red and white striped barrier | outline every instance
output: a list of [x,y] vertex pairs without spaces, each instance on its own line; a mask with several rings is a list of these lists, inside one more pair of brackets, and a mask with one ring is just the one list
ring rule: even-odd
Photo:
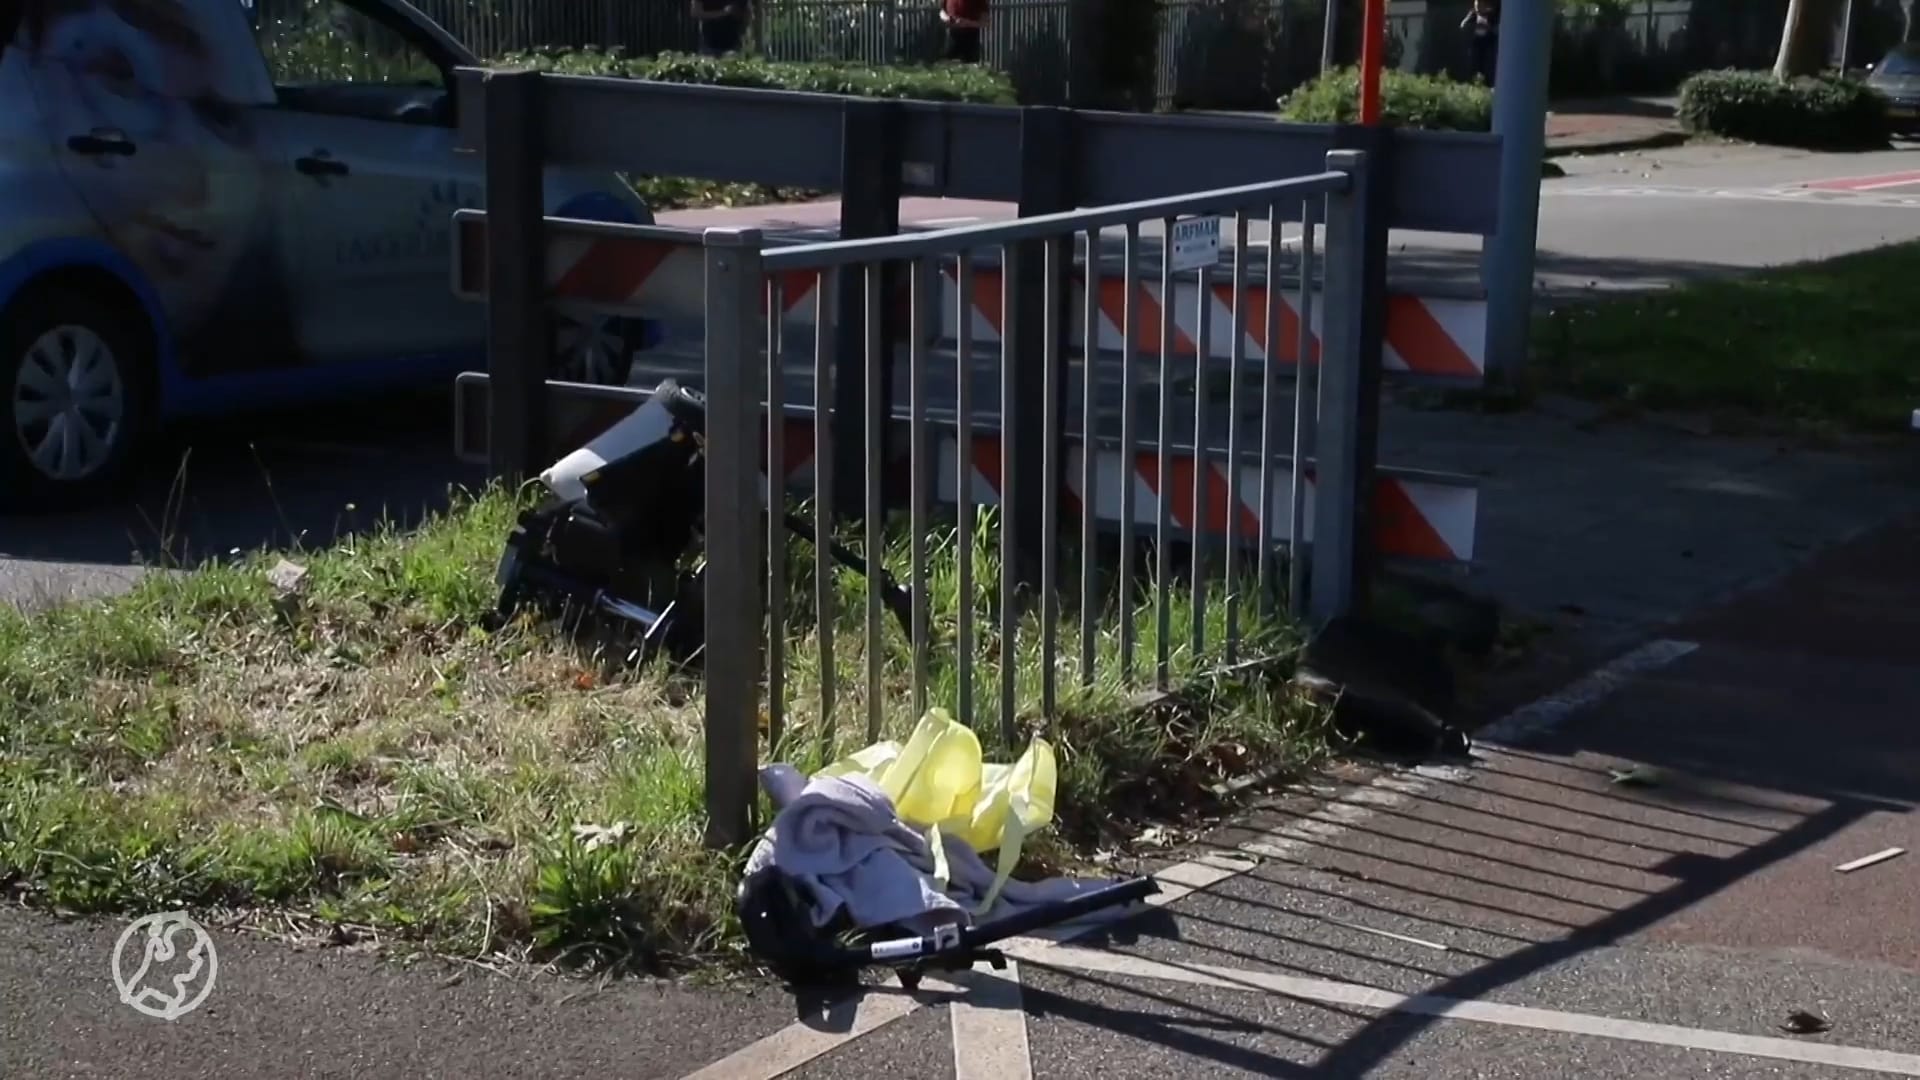
[[[1214,536],[1234,535],[1244,543],[1258,542],[1261,501],[1259,464],[1243,461],[1231,504],[1228,491],[1229,470],[1223,454],[1209,456],[1202,468],[1190,450],[1169,454],[1169,476],[1162,480],[1157,449],[1140,449],[1129,468],[1121,449],[1099,447],[1095,464],[1095,520],[1110,523],[1121,521],[1121,484],[1132,485],[1135,527],[1157,524],[1162,498],[1169,499],[1168,518],[1179,531]],[[1376,542],[1381,553],[1412,559],[1465,562],[1472,560],[1478,492],[1470,485],[1381,476],[1376,485],[1374,509],[1378,526]],[[971,463],[974,482],[968,496],[975,505],[997,505],[1002,479],[999,436],[975,436]],[[1273,542],[1284,543],[1291,518],[1290,463],[1276,462],[1266,499]],[[1081,444],[1063,443],[1066,478],[1061,492],[1063,520],[1078,520],[1083,499]],[[958,439],[949,434],[940,440],[939,497],[944,504],[957,502]],[[1316,482],[1308,469],[1301,535],[1311,536]],[[1195,494],[1203,474],[1206,482],[1205,519],[1196,530]]]
[[[704,253],[697,236],[679,230],[548,219],[548,284],[556,301],[621,314],[695,317],[704,310]],[[1485,378],[1485,301],[1393,294],[1388,297],[1383,364],[1391,372],[1475,383]],[[1222,360],[1234,357],[1232,283],[1213,281],[1203,317],[1196,281],[1177,282],[1171,311],[1176,355],[1194,356],[1202,318],[1208,320],[1209,355]],[[454,292],[469,299],[485,299],[485,212],[459,211],[454,232]],[[1004,324],[1001,272],[997,266],[975,268],[970,331],[975,345],[997,343]],[[1125,286],[1122,276],[1108,272],[1099,285],[1098,347],[1116,351],[1124,344]],[[782,308],[787,327],[800,328],[813,324],[818,274],[810,270],[780,274]],[[1137,349],[1156,356],[1167,305],[1156,280],[1136,287]],[[1240,356],[1260,358],[1265,348],[1267,285],[1248,284]],[[1298,363],[1299,317],[1296,292],[1282,288],[1277,310],[1277,359],[1289,365]],[[952,265],[941,272],[940,333],[947,340],[956,337],[958,292]],[[1077,273],[1071,288],[1070,334],[1075,347],[1084,341],[1084,288]],[[1315,305],[1310,346],[1316,357],[1321,311]]]
[[[686,231],[548,219],[548,285],[554,302],[626,314],[699,313],[704,311],[704,249]],[[1375,491],[1376,542],[1382,554],[1427,560],[1470,561],[1473,557],[1478,490],[1471,478],[1382,468]],[[1392,297],[1387,315],[1388,362],[1395,370],[1454,378],[1478,377],[1485,348],[1478,302]],[[1102,449],[1097,464],[1096,518],[1117,523],[1121,479],[1134,486],[1136,523],[1157,523],[1162,490],[1171,490],[1170,517],[1186,532],[1192,532],[1196,461],[1190,451],[1173,455],[1171,474],[1163,485],[1156,450],[1143,450],[1129,467],[1118,449]],[[1258,466],[1243,464],[1236,493],[1240,506],[1228,508],[1224,454],[1208,454],[1209,509],[1202,531],[1256,538],[1261,497]],[[485,214],[475,210],[455,214],[453,274],[455,294],[477,300],[486,299]],[[974,341],[997,341],[1003,324],[999,268],[980,267],[972,295]],[[783,321],[797,329],[811,322],[820,276],[810,270],[781,274]],[[998,501],[1000,437],[992,432],[975,436],[973,500],[980,505]],[[789,419],[784,454],[788,485],[810,486],[813,443],[809,418]],[[1212,288],[1206,312],[1213,357],[1231,357],[1233,290],[1224,282]],[[1102,347],[1120,347],[1125,281],[1112,276],[1101,283],[1099,333]],[[1175,289],[1176,350],[1192,357],[1201,313],[1194,282]],[[1135,301],[1140,349],[1156,352],[1164,310],[1157,286],[1142,285]],[[1264,286],[1248,286],[1243,356],[1260,357],[1266,331]],[[1266,493],[1275,537],[1285,537],[1290,509],[1288,470],[1275,468],[1275,489]],[[1283,293],[1277,325],[1279,359],[1297,363],[1298,313]],[[568,426],[566,446],[580,446],[632,407],[615,392],[613,412]],[[952,503],[957,495],[955,436],[941,435],[940,499]],[[1078,446],[1070,443],[1063,511],[1077,519],[1080,501]],[[958,291],[948,272],[943,275],[943,334],[953,336]],[[1075,311],[1075,341],[1083,337],[1081,311]],[[1303,527],[1311,526],[1311,477]]]
[[[1392,294],[1388,298],[1383,365],[1388,371],[1454,380],[1481,381],[1485,372],[1485,301]],[[1234,292],[1231,282],[1211,281],[1203,315],[1196,280],[1175,282],[1171,332],[1176,356],[1195,356],[1203,318],[1207,325],[1210,357],[1234,360]],[[997,343],[1002,332],[1002,281],[998,267],[975,270],[970,331],[975,344]],[[1123,275],[1108,271],[1098,285],[1096,329],[1098,348],[1110,351],[1122,350],[1126,291]],[[1135,282],[1136,350],[1157,356],[1167,306],[1157,283]],[[1264,283],[1249,283],[1245,288],[1240,359],[1261,359],[1266,345],[1268,289]],[[1298,292],[1282,287],[1273,327],[1278,335],[1276,358],[1287,364],[1298,364],[1299,323]],[[956,337],[959,290],[951,267],[942,274],[941,333],[948,338]],[[1076,273],[1071,292],[1071,344],[1079,347],[1085,339],[1084,278]],[[1312,310],[1310,351],[1317,361],[1321,311],[1317,303]]]
[[[1136,534],[1147,539],[1158,520],[1161,498],[1169,498],[1168,517],[1180,533],[1224,536],[1231,533],[1248,545],[1259,540],[1260,467],[1244,459],[1230,505],[1225,454],[1210,454],[1205,464],[1206,488],[1205,519],[1196,531],[1194,497],[1200,474],[1191,450],[1177,449],[1169,455],[1169,477],[1163,483],[1157,449],[1138,450],[1130,469],[1118,447],[1097,449],[1094,510],[1096,520],[1111,525],[1121,520],[1121,483],[1132,484]],[[1374,500],[1377,549],[1384,555],[1429,561],[1468,562],[1473,558],[1478,492],[1471,483],[1383,470],[1377,479]],[[969,501],[976,506],[998,505],[1002,481],[1002,442],[997,432],[973,436]],[[811,416],[789,416],[781,454],[788,488],[806,490],[813,484],[814,438]],[[1065,477],[1060,490],[1062,521],[1078,521],[1083,501],[1081,443],[1068,439],[1062,443]],[[1291,519],[1290,464],[1277,460],[1267,498],[1272,542],[1284,543]],[[958,503],[958,436],[951,430],[937,434],[938,461],[935,497],[943,506]],[[1309,468],[1301,534],[1311,536],[1316,483]],[[903,450],[891,466],[905,473],[908,466]]]

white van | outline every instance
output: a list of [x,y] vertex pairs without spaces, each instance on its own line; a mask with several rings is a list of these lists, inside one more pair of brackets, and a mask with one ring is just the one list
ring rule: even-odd
[[[182,418],[362,394],[484,366],[485,310],[455,298],[450,287],[450,217],[457,208],[483,206],[482,159],[454,152],[452,69],[480,61],[402,0],[8,0],[0,5],[0,507],[28,510],[89,500],[118,479],[152,433]],[[556,374],[583,381],[624,382],[633,352],[649,343],[646,323],[562,324]],[[546,182],[550,212],[574,218],[651,224],[649,208],[618,177],[550,172]]]

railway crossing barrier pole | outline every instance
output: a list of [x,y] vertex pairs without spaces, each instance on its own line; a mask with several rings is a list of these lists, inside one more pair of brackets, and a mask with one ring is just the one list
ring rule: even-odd
[[[1032,463],[1044,461],[1047,418],[1043,410],[1047,356],[1056,357],[1060,385],[1064,387],[1068,348],[1071,259],[1048,271],[1045,240],[1027,240],[1011,246],[1002,266],[1006,318],[1012,321],[1010,371],[1002,372],[1004,423],[1009,452],[1002,459],[1009,469],[1003,494],[1007,539],[1015,555],[1013,579],[1021,592],[1035,590],[1040,583],[1043,540],[1043,484]],[[1049,107],[1021,108],[1018,216],[1022,218],[1074,210],[1073,111]],[[1057,275],[1053,289],[1047,289],[1042,276],[1050,272]],[[1054,312],[1045,310],[1049,294],[1061,302]],[[1017,461],[1024,464],[1024,475],[1012,472],[1009,465]],[[1057,349],[1049,352],[1045,338],[1054,333]],[[1052,423],[1064,426],[1066,410],[1061,410]]]
[[542,76],[534,71],[489,71],[483,84],[487,147],[485,166],[489,231],[486,250],[489,290],[487,359],[491,380],[499,390],[489,397],[490,452],[489,473],[513,484],[544,469],[547,379],[554,341],[545,295],[547,246],[544,238],[543,141],[539,117]]
[[[892,102],[850,98],[842,104],[840,238],[857,239],[898,234],[903,180],[899,104]],[[866,327],[864,268],[849,265],[836,271],[835,311],[839,328],[834,365],[832,435],[834,442],[833,515],[844,520],[858,520],[862,514],[866,462],[870,453],[888,461],[884,445],[870,448],[865,445],[864,418],[867,414],[865,364],[867,342],[857,328]],[[901,328],[892,303],[886,303],[881,316],[882,341],[899,341]],[[879,366],[883,415],[893,404],[894,364]],[[897,296],[898,265],[888,265],[883,271],[881,297]]]

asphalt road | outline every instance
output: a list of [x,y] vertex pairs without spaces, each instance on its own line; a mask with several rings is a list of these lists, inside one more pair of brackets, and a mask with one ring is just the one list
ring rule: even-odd
[[[85,514],[0,521],[0,601],[28,603],[122,588],[140,565],[197,558],[270,543],[318,542],[342,526],[367,523],[383,510],[405,519],[442,500],[448,483],[476,481],[476,473],[451,463],[450,403],[431,395],[423,401],[370,403],[347,416],[336,410],[200,428],[153,456],[137,495],[119,505]],[[1848,191],[1806,187],[1822,180],[1920,174],[1920,150],[1828,156],[1740,147],[1686,147],[1655,152],[1562,159],[1570,175],[1543,185],[1539,277],[1554,295],[1665,283],[1920,238],[1920,180]],[[1471,287],[1477,279],[1477,239],[1397,233],[1394,272]],[[696,212],[666,215],[679,224],[758,224],[770,229],[821,229],[838,219],[836,203]],[[911,199],[902,214],[907,224],[933,228],[1010,216],[1006,204]],[[1271,241],[1255,222],[1250,243]]]
[[452,485],[475,486],[485,479],[479,471],[454,461],[451,392],[408,395],[340,410],[279,413],[196,427],[155,448],[132,490],[119,502],[86,512],[0,518],[0,602],[34,606],[123,589],[148,568],[184,566],[239,550],[323,545],[344,530],[361,531],[387,521],[402,525],[445,503]]
[[[1920,237],[1920,147],[1856,154],[1821,154],[1745,146],[1689,145],[1670,149],[1556,159],[1568,175],[1543,182],[1537,255],[1537,288],[1556,298],[1588,292],[1665,286],[1686,280],[1835,255]],[[1479,237],[1396,230],[1390,277],[1426,285],[1469,290],[1479,286]],[[837,201],[784,208],[771,218],[759,207],[669,214],[672,223],[747,226],[830,234],[838,215]],[[903,224],[933,229],[1013,217],[1010,204],[915,198],[903,206]],[[1249,243],[1262,246],[1271,240],[1263,219],[1249,222]],[[1297,227],[1287,227],[1280,242],[1291,250],[1297,243]]]

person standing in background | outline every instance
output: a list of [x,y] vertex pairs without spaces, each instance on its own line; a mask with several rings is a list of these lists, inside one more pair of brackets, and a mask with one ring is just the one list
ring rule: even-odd
[[1470,29],[1472,34],[1472,66],[1475,74],[1489,87],[1493,87],[1496,72],[1499,28],[1499,0],[1473,0],[1471,8],[1461,24],[1461,29]]
[[690,12],[699,25],[699,51],[701,56],[720,57],[739,51],[743,40],[746,18],[746,0],[690,0]]
[[988,13],[988,0],[942,0],[940,18],[946,27],[947,35],[946,59],[964,63],[979,63],[982,58],[982,36]]

